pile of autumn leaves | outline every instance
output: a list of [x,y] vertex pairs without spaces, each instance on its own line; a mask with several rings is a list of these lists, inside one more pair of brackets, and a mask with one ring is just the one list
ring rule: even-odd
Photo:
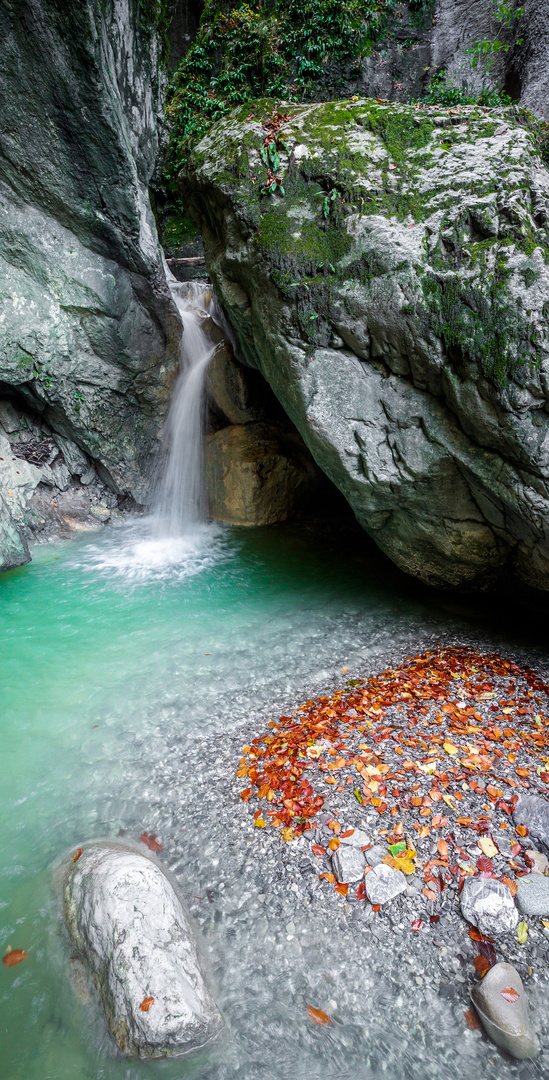
[[[385,863],[408,874],[417,871],[418,847],[435,831],[437,855],[422,863],[426,899],[435,900],[453,873],[461,879],[473,873],[495,878],[492,858],[498,853],[497,835],[514,833],[509,871],[501,878],[515,894],[515,877],[529,871],[521,842],[528,833],[523,825],[515,829],[510,819],[521,788],[543,796],[549,792],[546,705],[549,688],[533,672],[495,654],[483,655],[473,649],[438,647],[367,680],[348,684],[346,690],[305,703],[294,715],[269,724],[270,731],[246,746],[236,775],[249,781],[240,798],[247,802],[256,797],[264,805],[254,813],[256,827],[280,827],[282,838],[288,842],[319,825],[318,816],[325,800],[320,788],[324,783],[341,796],[341,805],[371,806],[390,827],[380,830],[389,845]],[[474,868],[453,833],[456,826],[476,832],[475,843],[482,853]],[[346,836],[335,816],[327,822],[334,835],[327,848],[313,844],[314,854],[332,854]],[[328,871],[320,875],[346,896],[349,888]],[[356,894],[358,899],[366,895],[362,882]]]

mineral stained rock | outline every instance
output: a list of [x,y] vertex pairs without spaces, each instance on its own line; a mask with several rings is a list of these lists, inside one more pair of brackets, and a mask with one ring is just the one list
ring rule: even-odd
[[534,1057],[539,1053],[539,1042],[528,1015],[528,1000],[518,971],[509,963],[497,963],[487,973],[480,984],[472,990],[471,997],[486,1031],[492,1041],[506,1050],[516,1059],[526,1059]]
[[[0,6],[0,95],[4,106],[0,139],[0,291],[3,299],[0,326],[0,382],[13,390],[62,437],[70,440],[97,463],[112,490],[145,501],[148,490],[148,475],[178,358],[180,323],[168,289],[148,192],[158,146],[158,122],[162,113],[165,79],[162,73],[160,37],[133,0],[86,0],[69,6],[49,0],[22,0]],[[18,527],[3,508],[0,516],[8,533]]]
[[215,126],[194,150],[180,187],[203,234],[208,269],[238,340],[239,356],[263,374],[322,469],[345,495],[362,526],[402,569],[436,586],[489,588],[504,574],[540,589],[549,589],[549,415],[548,266],[549,174],[528,125],[532,119],[517,107],[501,109],[418,107],[362,99],[300,106],[269,101],[245,106]]
[[145,1057],[175,1056],[199,1048],[211,1040],[221,1028],[221,1018],[204,982],[191,929],[173,888],[158,866],[144,856],[132,851],[103,846],[90,846],[70,869],[64,892],[65,919],[73,944],[91,972],[99,989],[112,1035],[123,1053]]

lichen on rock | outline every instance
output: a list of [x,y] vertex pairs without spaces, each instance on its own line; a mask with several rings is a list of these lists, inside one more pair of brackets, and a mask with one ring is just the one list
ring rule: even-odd
[[307,105],[261,101],[235,111],[199,143],[180,179],[181,190],[203,234],[208,270],[235,331],[242,358],[262,372],[321,467],[346,496],[362,526],[400,567],[428,582],[441,586],[488,588],[505,572],[536,588],[549,589],[547,376],[549,372],[547,228],[549,175],[521,110],[406,106],[360,99]]

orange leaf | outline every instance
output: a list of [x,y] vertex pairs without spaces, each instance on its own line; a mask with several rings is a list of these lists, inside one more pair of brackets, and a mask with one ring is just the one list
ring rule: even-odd
[[340,842],[338,838],[334,837],[329,843],[328,845],[328,849],[334,851],[335,851],[339,848],[340,844]]
[[434,891],[427,888],[422,888],[422,894],[428,899],[434,901],[437,899],[437,895]]
[[319,1025],[332,1023],[330,1016],[325,1012],[323,1010],[308,1006],[306,1010],[309,1017],[312,1021]]
[[18,964],[27,957],[27,951],[20,949],[10,949],[3,957],[3,962],[5,966],[12,967]]
[[516,882],[507,876],[503,876],[502,881],[506,884],[510,891],[513,898],[517,892],[517,887]]
[[431,814],[431,808],[426,806],[422,806],[419,812],[420,816],[424,816],[424,817],[432,815]]
[[83,848],[81,847],[79,848],[78,848],[74,856],[73,857],[73,862],[77,862],[82,854],[83,852]]
[[517,767],[516,770],[516,774],[522,778],[527,778],[531,775],[529,769],[525,768]]
[[495,943],[493,939],[484,935],[475,927],[471,926],[469,930],[469,936],[474,940],[478,942],[484,941],[493,944]]
[[420,838],[424,838],[430,834],[431,828],[430,826],[426,825],[421,828],[418,833],[418,837]]
[[139,1006],[139,1009],[144,1012],[148,1012],[154,1002],[154,997],[145,997]]
[[257,794],[260,799],[266,796],[267,792],[269,791],[270,787],[269,783],[263,783],[259,788]]
[[240,794],[241,799],[242,799],[247,802],[250,798],[252,794],[252,788],[250,788],[242,791]]
[[463,816],[456,819],[458,824],[459,824],[466,827],[472,824],[472,820],[471,818],[466,816]]
[[516,1002],[520,996],[514,988],[510,986],[505,986],[500,992],[504,999],[512,1003]]
[[325,855],[326,853],[326,848],[320,845],[316,844],[312,845],[312,852],[316,855]]
[[468,1027],[472,1030],[482,1030],[482,1026],[478,1017],[476,1013],[472,1009],[464,1010],[464,1016],[466,1020]]
[[364,882],[361,882],[358,887],[356,891],[356,899],[361,900],[366,899],[366,891]]
[[341,831],[341,827],[339,823],[334,818],[328,822],[328,826],[337,836]]
[[335,890],[343,896],[347,897],[349,887],[347,883],[341,883],[337,882],[335,885]]
[[441,839],[437,843],[437,849],[439,853],[442,858],[447,858],[449,851],[449,845],[445,840]]
[[355,830],[352,828],[350,828],[341,833],[341,839],[349,837],[353,835]]
[[479,955],[474,958],[474,964],[475,970],[481,974],[481,976],[484,976],[491,966],[487,958],[481,955]]
[[337,882],[334,874],[330,872],[324,872],[319,875],[319,879],[323,879],[329,882],[333,883]]
[[139,841],[145,844],[151,851],[155,852],[159,852],[163,850],[163,846],[157,839],[156,834],[151,834],[144,832],[139,836]]
[[524,837],[526,837],[529,833],[529,831],[527,827],[521,824],[516,827],[516,832],[519,836]]
[[372,909],[374,913],[378,913],[379,912],[381,908],[381,904],[377,903],[376,903],[372,905]]

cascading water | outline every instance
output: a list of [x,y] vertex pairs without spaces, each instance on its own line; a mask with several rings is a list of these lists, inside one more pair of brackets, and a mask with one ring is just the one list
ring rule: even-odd
[[203,330],[202,323],[207,316],[211,298],[211,286],[201,282],[179,282],[173,278],[169,283],[173,298],[178,308],[183,325],[180,368],[166,422],[166,448],[154,511],[154,530],[156,537],[177,538],[205,521],[207,513],[204,473],[203,443],[206,371],[216,347]]

